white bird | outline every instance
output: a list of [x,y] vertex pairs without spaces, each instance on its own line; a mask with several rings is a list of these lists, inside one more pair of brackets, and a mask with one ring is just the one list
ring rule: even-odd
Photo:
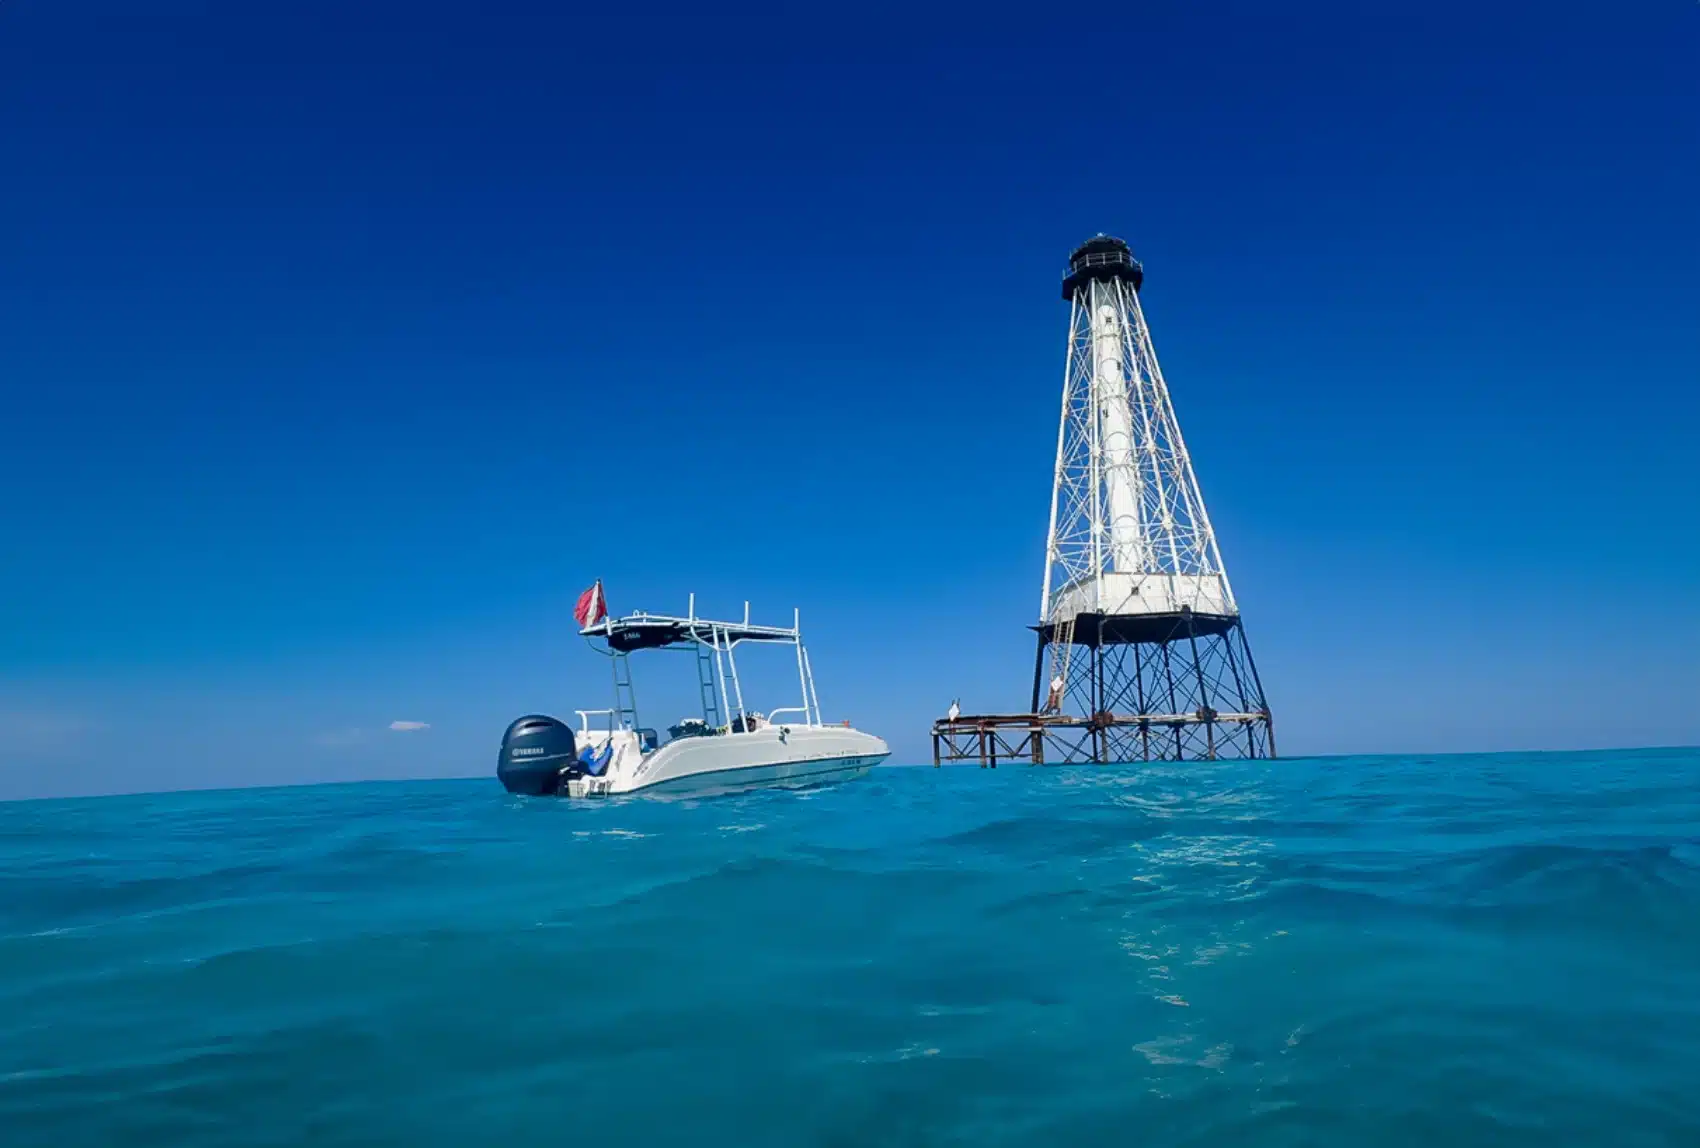
[[957,720],[961,712],[958,700],[953,700],[947,711],[948,720],[953,722]]

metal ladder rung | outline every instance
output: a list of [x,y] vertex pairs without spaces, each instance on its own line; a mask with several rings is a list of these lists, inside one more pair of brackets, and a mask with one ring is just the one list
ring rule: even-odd
[[699,674],[699,689],[705,723],[711,728],[717,728],[720,723],[719,705],[715,682],[713,654],[710,648],[699,641],[696,645],[696,657]]
[[[1063,683],[1062,695],[1059,699],[1059,711],[1064,707],[1068,689],[1068,674],[1072,649],[1072,641],[1075,625],[1075,617],[1071,616],[1053,631],[1052,647],[1053,651],[1052,670],[1052,680],[1060,678]],[[1047,700],[1049,686],[1047,682]]]
[[627,656],[624,652],[617,652],[613,659],[613,669],[617,716],[625,728],[637,729],[637,715],[634,689]]

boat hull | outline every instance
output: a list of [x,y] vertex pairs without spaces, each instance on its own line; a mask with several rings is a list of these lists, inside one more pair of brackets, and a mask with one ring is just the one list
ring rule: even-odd
[[889,748],[880,738],[844,727],[771,727],[750,732],[678,739],[635,761],[622,754],[604,778],[573,778],[565,787],[568,796],[599,796],[641,792],[659,795],[705,794],[772,787],[795,788],[831,784],[861,776],[889,757]]

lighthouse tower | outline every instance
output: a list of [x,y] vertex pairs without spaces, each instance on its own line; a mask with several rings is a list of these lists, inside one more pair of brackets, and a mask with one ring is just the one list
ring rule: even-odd
[[1272,721],[1235,598],[1139,301],[1144,271],[1123,240],[1099,235],[1074,250],[1061,286],[1070,321],[1042,583],[1030,714],[961,716],[934,724],[935,761],[979,757],[982,765],[1008,759],[1115,762],[1275,756]]

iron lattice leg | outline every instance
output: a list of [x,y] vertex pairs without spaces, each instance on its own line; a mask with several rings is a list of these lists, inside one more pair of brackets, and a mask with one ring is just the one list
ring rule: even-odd
[[1035,714],[1039,713],[1044,683],[1044,670],[1049,643],[1042,631],[1037,638],[1037,644],[1033,678],[1031,712]]
[[[1082,724],[1079,750],[1064,759],[1109,762],[1267,758],[1274,756],[1272,720],[1243,632],[1237,620],[1221,631],[1203,632],[1183,615],[1170,635],[1159,641],[1114,643],[1078,649],[1070,661],[1063,718]],[[1043,636],[1036,662],[1041,668],[1051,660]],[[1050,734],[1059,744],[1064,731],[1053,727]]]

